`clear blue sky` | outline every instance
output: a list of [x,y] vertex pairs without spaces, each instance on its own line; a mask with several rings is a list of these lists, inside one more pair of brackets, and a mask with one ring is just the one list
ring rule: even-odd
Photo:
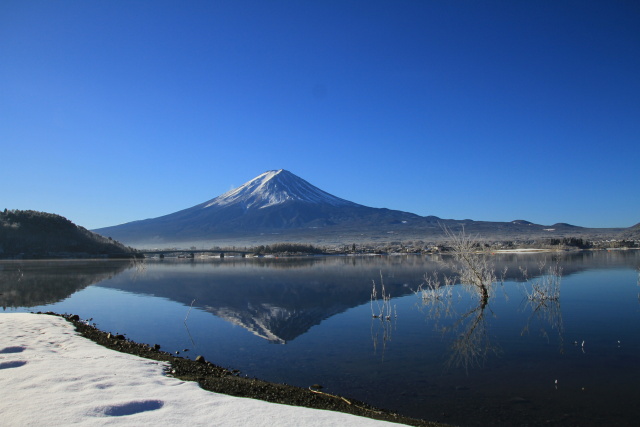
[[361,204],[447,218],[504,221],[523,219],[546,225],[562,222],[595,227],[628,227],[640,221],[640,2],[631,0],[521,1],[327,1],[156,1],[57,1],[3,0],[0,11],[0,209],[31,209],[58,213],[90,229],[168,214],[213,198],[267,170],[285,168],[326,191]]

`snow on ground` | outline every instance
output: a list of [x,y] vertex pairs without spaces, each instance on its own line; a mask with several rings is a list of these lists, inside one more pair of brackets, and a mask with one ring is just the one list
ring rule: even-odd
[[394,424],[334,412],[276,404],[252,399],[234,397],[205,391],[195,384],[163,375],[164,363],[153,361],[107,349],[77,334],[72,325],[61,317],[23,313],[0,314],[0,412],[3,426],[70,425],[136,425],[279,426],[381,426]]

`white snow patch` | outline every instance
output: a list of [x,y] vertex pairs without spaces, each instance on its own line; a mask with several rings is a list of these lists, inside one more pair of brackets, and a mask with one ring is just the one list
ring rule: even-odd
[[0,389],[2,393],[0,412],[3,426],[52,425],[80,425],[99,426],[108,425],[131,426],[151,425],[236,426],[381,426],[394,424],[340,413],[277,404],[256,400],[228,396],[203,390],[197,384],[165,376],[162,371],[166,364],[107,349],[77,334],[71,324],[59,317],[24,313],[0,314]]

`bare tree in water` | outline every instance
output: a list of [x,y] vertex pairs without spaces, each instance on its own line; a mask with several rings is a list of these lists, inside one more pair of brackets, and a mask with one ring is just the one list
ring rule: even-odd
[[489,260],[489,255],[478,242],[477,237],[473,237],[465,233],[464,228],[457,234],[444,225],[443,229],[451,245],[453,258],[453,262],[450,266],[455,273],[457,273],[459,282],[472,288],[479,296],[482,309],[486,306],[488,302],[493,283],[497,281],[494,264]]

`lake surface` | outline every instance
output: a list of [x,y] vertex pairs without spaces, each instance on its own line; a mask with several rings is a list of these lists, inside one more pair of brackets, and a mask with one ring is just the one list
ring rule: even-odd
[[[431,272],[451,273],[433,256],[333,257],[243,259],[239,258],[149,261],[139,266],[119,261],[0,261],[0,302],[4,312],[29,311],[51,311],[76,314],[106,331],[121,333],[138,342],[161,345],[162,349],[192,358],[199,354],[219,365],[240,370],[243,375],[305,387],[321,383],[323,391],[351,397],[410,416],[462,425],[636,425],[640,415],[640,290],[639,281],[640,251],[607,251],[564,254],[505,254],[492,257],[498,273],[508,267],[503,283],[497,284],[486,308],[463,285],[454,285],[450,297],[425,302],[414,292]],[[546,259],[546,266],[558,264],[562,269],[560,300],[541,303],[530,302],[524,297],[532,282],[539,281],[539,264]],[[374,318],[383,300],[370,301],[374,281],[380,299],[382,281],[389,299],[390,318]],[[519,267],[528,269],[529,282],[525,282]]]

